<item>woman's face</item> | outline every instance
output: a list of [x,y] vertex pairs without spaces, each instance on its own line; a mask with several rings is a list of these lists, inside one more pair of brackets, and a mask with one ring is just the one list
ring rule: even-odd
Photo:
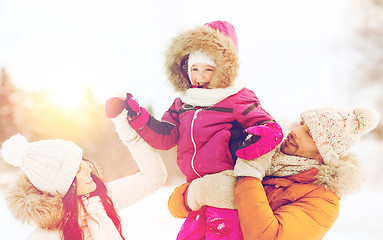
[[76,176],[77,182],[77,195],[79,196],[88,194],[96,190],[96,184],[91,176],[92,169],[86,161],[82,161],[80,165],[79,170]]
[[212,66],[204,63],[197,63],[191,66],[191,77],[192,85],[201,88],[209,88],[208,86],[214,74],[215,70],[216,69]]
[[296,127],[291,130],[287,137],[282,143],[280,149],[284,154],[297,156],[304,157],[317,160],[323,163],[323,161],[318,150],[312,137],[309,129],[307,125],[302,120]]

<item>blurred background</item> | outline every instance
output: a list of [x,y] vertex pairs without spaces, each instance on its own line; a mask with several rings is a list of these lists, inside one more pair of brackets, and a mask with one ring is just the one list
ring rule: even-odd
[[[41,0],[0,0],[0,143],[19,131],[31,141],[56,138],[73,141],[83,148],[85,157],[94,161],[100,166],[104,179],[108,181],[138,172],[138,168],[114,131],[112,123],[104,115],[104,101],[111,96],[123,96],[127,92],[133,93],[134,97],[156,117],[160,119],[177,95],[167,81],[164,66],[164,53],[171,39],[182,31],[210,21],[223,20],[233,23],[239,39],[240,79],[255,92],[264,107],[286,130],[299,121],[299,112],[317,107],[331,106],[349,109],[359,105],[368,105],[374,107],[383,115],[383,0],[243,0],[183,1],[171,0],[125,1],[121,0],[103,1],[99,0],[63,1]],[[383,167],[383,124],[381,120],[376,130],[362,140],[355,150],[362,160],[366,171],[366,180],[360,193],[343,200],[341,215],[331,231],[326,235],[325,239],[383,239],[383,207],[379,205],[383,198],[383,181],[381,174]],[[166,201],[174,187],[186,181],[175,163],[175,148],[168,151],[161,151],[169,175],[165,188],[134,206],[123,214],[126,228],[132,239],[153,239],[156,229],[167,232],[163,239],[174,239],[182,221],[174,219],[167,212]],[[31,229],[16,222],[7,210],[3,197],[7,187],[17,170],[4,162],[0,156],[0,225],[6,224],[11,227],[4,229],[7,239],[23,239]],[[155,230],[149,232],[142,229],[149,219],[155,223]],[[149,210],[156,213],[148,216],[142,213]]]

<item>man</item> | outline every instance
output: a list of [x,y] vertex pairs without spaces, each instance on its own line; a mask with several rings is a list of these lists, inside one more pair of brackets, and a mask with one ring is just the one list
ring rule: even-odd
[[[184,217],[189,211],[203,211],[205,205],[221,208],[237,208],[244,239],[322,239],[332,226],[338,217],[341,197],[358,189],[363,179],[362,169],[356,156],[349,152],[352,146],[357,142],[361,135],[365,134],[375,128],[378,122],[378,116],[374,110],[366,108],[356,108],[350,113],[328,108],[322,108],[301,113],[302,121],[289,133],[280,146],[271,152],[251,161],[238,159],[234,171],[228,171],[213,175],[206,175],[202,178],[182,185],[175,190],[169,200],[169,210],[174,217]],[[214,229],[222,231],[230,231],[222,221],[219,228]]]

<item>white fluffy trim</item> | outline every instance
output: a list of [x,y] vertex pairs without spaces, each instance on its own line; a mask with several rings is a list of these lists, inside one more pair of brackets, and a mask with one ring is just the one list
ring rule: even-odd
[[180,95],[181,100],[185,103],[194,106],[198,106],[205,107],[214,105],[226,98],[237,93],[243,88],[243,84],[235,84],[237,85],[231,87],[225,88],[208,89],[198,88],[190,88]]

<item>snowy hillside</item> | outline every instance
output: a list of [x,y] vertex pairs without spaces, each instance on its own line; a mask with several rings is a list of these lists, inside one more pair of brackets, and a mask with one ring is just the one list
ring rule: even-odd
[[[373,240],[379,240],[383,239],[383,178],[381,178],[381,173],[383,169],[383,161],[381,157],[383,153],[383,142],[377,142],[373,139],[363,140],[356,150],[362,161],[367,173],[365,184],[359,193],[348,197],[341,200],[341,212],[337,221],[329,233],[325,236],[324,240],[339,240],[343,239],[352,240],[358,240],[362,239]],[[183,220],[173,218],[168,212],[167,207],[167,200],[174,187],[172,186],[166,186],[150,196],[120,213],[123,220],[123,228],[127,239],[143,240],[150,239],[175,239],[178,231],[183,222]],[[23,225],[15,221],[7,209],[3,200],[3,195],[0,195],[0,222],[2,237],[3,240],[25,239],[32,230],[29,226]]]

